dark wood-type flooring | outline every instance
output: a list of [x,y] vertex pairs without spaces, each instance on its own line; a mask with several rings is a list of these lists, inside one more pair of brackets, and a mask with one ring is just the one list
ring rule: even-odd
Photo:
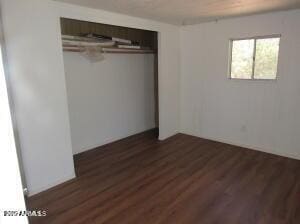
[[161,142],[156,139],[154,131],[150,131],[121,140],[75,156],[77,178],[47,191],[34,196],[28,199],[29,209],[45,209],[49,213],[46,217],[30,219],[32,223],[92,224],[96,223],[127,224],[157,224],[162,223],[177,224],[300,224],[300,161],[194,137],[186,135],[179,134]]

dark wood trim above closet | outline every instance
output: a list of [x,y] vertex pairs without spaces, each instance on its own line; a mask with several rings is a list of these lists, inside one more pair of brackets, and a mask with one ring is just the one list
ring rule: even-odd
[[105,36],[121,38],[139,42],[143,47],[148,47],[152,50],[157,51],[157,32],[132,28],[125,27],[106,24],[90,22],[71,19],[65,18],[61,18],[61,31],[63,35],[71,35],[78,36],[83,34],[92,33]]

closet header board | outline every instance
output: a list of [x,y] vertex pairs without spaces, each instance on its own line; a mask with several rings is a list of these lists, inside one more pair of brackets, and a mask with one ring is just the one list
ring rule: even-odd
[[84,34],[92,33],[105,36],[113,37],[135,41],[139,43],[143,46],[148,47],[155,52],[157,52],[157,32],[145,30],[131,28],[119,26],[110,25],[106,24],[96,23],[84,21],[65,18],[61,18],[61,29],[62,35],[80,36]]

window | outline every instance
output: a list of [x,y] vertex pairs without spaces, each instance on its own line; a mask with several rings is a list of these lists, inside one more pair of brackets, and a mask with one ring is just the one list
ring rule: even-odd
[[277,36],[267,37],[263,37],[244,39],[231,40],[231,50],[230,73],[230,78],[235,79],[246,79],[269,80],[276,79],[277,73],[278,56],[279,50],[280,37],[278,34]]

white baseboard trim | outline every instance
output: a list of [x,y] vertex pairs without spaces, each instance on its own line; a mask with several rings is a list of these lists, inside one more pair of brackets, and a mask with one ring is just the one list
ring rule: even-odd
[[190,135],[196,137],[205,139],[209,140],[223,143],[240,147],[263,152],[271,154],[289,158],[293,159],[300,160],[300,155],[293,154],[270,149],[266,149],[251,145],[238,143],[229,141],[223,139],[210,137],[206,136],[202,136],[192,133],[182,131],[182,132],[179,133]]
[[34,189],[28,189],[28,195],[29,197],[37,194],[47,190],[58,185],[73,179],[77,177],[76,176],[74,172],[72,173],[67,175],[53,182],[41,187]]

